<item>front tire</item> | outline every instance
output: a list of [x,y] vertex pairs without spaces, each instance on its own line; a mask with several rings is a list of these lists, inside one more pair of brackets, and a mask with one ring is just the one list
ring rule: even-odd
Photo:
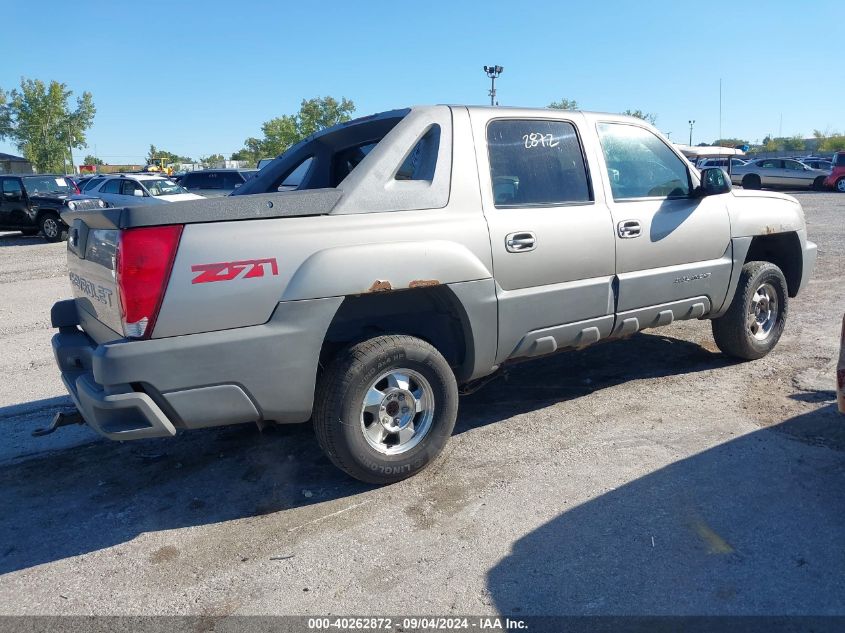
[[761,180],[759,176],[755,174],[750,174],[743,177],[742,182],[741,182],[743,189],[747,189],[758,190],[761,188]]
[[820,191],[824,189],[825,176],[818,176],[814,181],[811,187],[812,190]]
[[66,240],[68,235],[68,228],[64,224],[56,213],[51,212],[47,212],[42,214],[39,220],[40,231],[48,242],[58,242]]
[[455,377],[445,358],[430,344],[420,339],[404,335],[388,335],[373,338],[347,348],[330,363],[320,381],[313,419],[318,442],[333,463],[352,477],[368,483],[389,484],[410,477],[424,468],[439,455],[452,433],[457,415],[458,395]]
[[845,193],[845,177],[840,177],[836,182],[834,187],[836,191],[840,192],[841,193]]
[[724,354],[745,360],[753,360],[761,358],[770,352],[776,345],[784,329],[788,310],[788,298],[787,285],[782,271],[774,264],[762,261],[755,261],[744,264],[735,294],[728,310],[723,316],[712,320],[712,329],[716,345]]

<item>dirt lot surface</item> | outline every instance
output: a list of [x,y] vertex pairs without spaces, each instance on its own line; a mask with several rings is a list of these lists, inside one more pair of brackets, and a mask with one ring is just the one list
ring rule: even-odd
[[334,469],[321,454],[309,425],[258,430],[250,425],[185,433],[173,439],[120,444],[101,440],[85,427],[71,427],[39,440],[29,434],[69,404],[51,357],[49,310],[54,301],[69,295],[62,244],[0,233],[0,430],[0,614],[509,614],[845,614],[845,418],[835,413],[832,378],[845,302],[845,194],[798,193],[820,255],[814,279],[790,307],[788,328],[773,355],[753,363],[735,363],[716,352],[707,321],[684,323],[612,343],[515,366],[508,375],[462,401],[456,432],[442,459],[419,477],[381,489],[356,483]]

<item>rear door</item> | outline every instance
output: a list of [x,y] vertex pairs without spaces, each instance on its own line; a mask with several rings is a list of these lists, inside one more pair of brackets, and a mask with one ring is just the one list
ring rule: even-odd
[[499,343],[497,363],[511,357],[540,355],[564,347],[587,344],[609,335],[613,319],[612,283],[615,263],[613,229],[607,206],[593,194],[578,125],[584,117],[577,113],[539,118],[534,114],[523,116],[512,114],[493,118],[487,110],[472,112],[485,216],[489,227],[499,310]]
[[34,226],[33,222],[29,221],[27,211],[28,205],[26,196],[24,192],[21,179],[16,177],[5,177],[0,179],[0,192],[2,192],[2,197],[0,197],[0,226],[12,227],[17,228],[21,227]]
[[758,162],[758,167],[757,171],[760,176],[762,186],[784,186],[787,182],[784,167],[783,160],[777,159],[765,159]]
[[628,122],[600,120],[596,123],[604,165],[603,173],[607,199],[615,227],[616,269],[618,280],[617,318],[614,331],[619,334],[668,323],[676,319],[701,317],[713,305],[720,305],[726,294],[731,267],[730,226],[727,204],[728,194],[701,198],[693,194],[695,182],[683,158],[649,128]]

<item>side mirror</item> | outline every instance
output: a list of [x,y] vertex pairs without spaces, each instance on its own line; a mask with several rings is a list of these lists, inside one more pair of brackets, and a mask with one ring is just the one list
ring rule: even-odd
[[732,190],[732,182],[721,168],[716,167],[714,168],[706,168],[701,171],[701,184],[699,188],[699,193],[702,197],[706,196],[723,194]]
[[136,197],[144,197],[144,193],[143,191],[139,189],[135,189],[132,194]]

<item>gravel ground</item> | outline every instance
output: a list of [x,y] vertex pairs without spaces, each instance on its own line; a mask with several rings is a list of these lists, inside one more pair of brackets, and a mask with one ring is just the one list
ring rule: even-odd
[[101,440],[83,427],[68,427],[44,439],[30,438],[30,432],[69,404],[52,361],[48,308],[69,293],[62,245],[0,233],[0,369],[0,423],[5,436],[0,456],[0,614],[467,614],[845,614],[845,419],[834,412],[832,375],[845,299],[841,287],[845,265],[845,196],[829,193],[797,193],[806,211],[810,238],[819,243],[819,262],[810,287],[791,303],[788,327],[776,351],[761,361],[737,364],[716,353],[708,321],[683,323],[621,341],[516,366],[507,377],[462,400],[457,430],[442,459],[421,475],[400,484],[378,489],[354,482],[334,469],[321,454],[309,425],[258,430],[249,425],[187,433],[172,439],[119,444]]

